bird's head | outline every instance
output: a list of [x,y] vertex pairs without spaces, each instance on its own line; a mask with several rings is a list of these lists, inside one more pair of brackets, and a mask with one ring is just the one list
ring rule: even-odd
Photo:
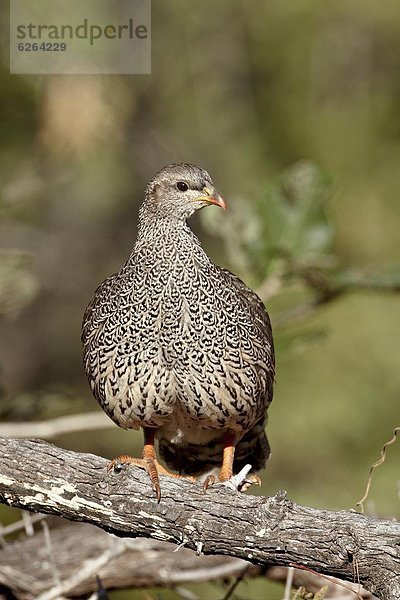
[[187,220],[195,211],[212,204],[226,208],[226,204],[223,198],[216,190],[208,172],[192,164],[181,163],[169,165],[158,172],[147,187],[145,205],[160,216],[177,218],[181,220]]

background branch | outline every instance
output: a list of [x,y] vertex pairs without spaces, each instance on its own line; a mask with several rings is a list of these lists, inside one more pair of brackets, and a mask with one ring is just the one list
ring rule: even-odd
[[[39,529],[34,536],[7,543],[0,552],[0,586],[4,586],[19,600],[30,600],[48,594],[62,593],[68,596],[81,596],[97,591],[97,575],[106,589],[116,589],[158,587],[170,587],[182,592],[182,585],[218,580],[225,583],[231,578],[240,578],[244,571],[246,577],[264,576],[273,581],[284,583],[289,569],[281,567],[269,567],[264,569],[239,559],[223,556],[198,556],[192,551],[182,547],[177,553],[172,544],[145,539],[118,538],[90,525],[66,522],[52,517],[43,517],[48,519],[53,550],[52,561],[56,566],[63,587],[54,584],[54,578],[46,551],[45,534]],[[307,591],[315,593],[326,587],[324,599],[354,600],[358,585],[346,584],[346,589],[333,579],[324,579],[305,571],[294,569],[293,587],[305,587]],[[359,590],[362,600],[371,600],[371,594],[364,590]],[[35,560],[26,560],[26,557],[35,557]]]
[[17,422],[0,423],[0,435],[22,438],[30,438],[35,437],[49,439],[60,435],[73,433],[79,431],[85,430],[85,431],[110,428],[116,427],[103,411],[98,410],[60,417],[39,421]]

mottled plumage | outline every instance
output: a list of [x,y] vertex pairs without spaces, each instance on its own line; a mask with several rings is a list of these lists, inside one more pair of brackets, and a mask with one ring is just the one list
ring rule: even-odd
[[[192,213],[210,203],[223,204],[207,172],[193,165],[181,164],[167,167],[159,172],[148,186],[144,203],[140,210],[138,234],[132,253],[119,272],[106,279],[98,288],[84,315],[82,334],[85,368],[93,392],[100,405],[115,423],[124,428],[156,428],[160,454],[167,466],[175,471],[192,475],[208,471],[222,462],[223,432],[235,433],[236,448],[234,471],[249,462],[257,470],[263,467],[270,452],[264,429],[265,414],[273,394],[274,356],[270,320],[261,299],[235,275],[213,264],[186,222]],[[188,190],[178,190],[177,183],[188,185]]]

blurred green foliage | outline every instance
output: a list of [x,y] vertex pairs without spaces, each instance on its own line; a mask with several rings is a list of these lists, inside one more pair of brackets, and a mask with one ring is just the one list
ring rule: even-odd
[[[263,494],[286,488],[292,500],[327,508],[352,508],[364,491],[369,468],[399,420],[399,355],[400,205],[398,200],[400,148],[400,5],[392,0],[376,3],[357,0],[315,2],[311,0],[284,1],[204,0],[195,6],[181,0],[164,3],[153,0],[153,68],[151,76],[42,77],[9,75],[6,59],[0,66],[0,166],[2,182],[0,197],[0,333],[1,397],[0,419],[32,419],[96,408],[81,367],[80,322],[84,307],[98,283],[121,265],[134,243],[136,216],[146,182],[162,165],[183,160],[207,167],[231,209],[225,214],[209,208],[192,225],[214,260],[236,272],[266,299],[274,327],[277,350],[277,386],[268,426],[273,455],[264,477]],[[399,516],[399,444],[394,444],[374,476],[367,510],[390,516]],[[140,435],[116,430],[103,435],[69,435],[58,441],[66,447],[109,455],[140,450]],[[281,591],[249,584],[244,596],[281,598]],[[9,24],[5,14],[0,30],[5,33]]]
[[0,252],[0,317],[7,319],[16,319],[23,309],[32,302],[38,293],[39,285],[37,279],[33,274],[32,255],[16,250],[2,249]]

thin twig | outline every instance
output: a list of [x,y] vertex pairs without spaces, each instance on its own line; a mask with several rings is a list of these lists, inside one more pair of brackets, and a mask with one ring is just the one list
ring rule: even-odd
[[33,536],[34,534],[33,522],[31,513],[30,513],[26,511],[22,511],[22,520],[23,522],[26,535],[29,537]]
[[[6,526],[0,528],[0,535],[5,536],[25,528],[25,524],[23,519],[20,520]],[[43,520],[47,518],[47,515],[39,514],[35,515],[33,514],[30,518],[32,524]]]
[[294,572],[294,567],[289,567],[287,573],[287,578],[286,578],[284,594],[283,600],[290,600],[290,593],[292,588]]
[[172,589],[184,600],[200,600],[199,596],[190,590],[187,589],[181,586],[178,586]]
[[293,566],[294,568],[306,571],[327,581],[327,582],[332,583],[341,587],[354,594],[358,600],[363,600],[360,592],[355,590],[345,583],[338,580],[337,579],[333,580],[328,576],[318,573],[314,570],[308,567],[301,565],[294,564]]
[[59,586],[61,583],[61,579],[59,571],[56,564],[55,565],[53,548],[52,546],[50,533],[47,521],[43,521],[42,526],[44,534],[45,541],[49,562],[52,568],[52,572],[53,578],[55,585]]
[[243,579],[248,571],[251,565],[247,564],[244,568],[242,572],[238,575],[236,579],[230,587],[227,592],[223,598],[223,600],[229,600],[229,599],[233,594],[235,590],[239,584]]
[[387,447],[391,445],[396,441],[397,435],[400,430],[400,427],[395,427],[393,435],[391,439],[385,443],[381,450],[380,454],[380,458],[371,466],[365,492],[363,496],[355,505],[360,507],[361,513],[364,513],[364,503],[367,498],[369,494],[370,487],[372,482],[372,478],[374,469],[380,465],[385,461],[386,455],[386,451]]
[[73,573],[68,579],[60,583],[50,590],[40,595],[37,600],[56,600],[60,595],[67,594],[75,587],[90,576],[94,576],[110,559],[115,557],[125,551],[124,542],[117,542],[112,548],[107,550],[100,556],[95,559],[86,561],[77,572]]

